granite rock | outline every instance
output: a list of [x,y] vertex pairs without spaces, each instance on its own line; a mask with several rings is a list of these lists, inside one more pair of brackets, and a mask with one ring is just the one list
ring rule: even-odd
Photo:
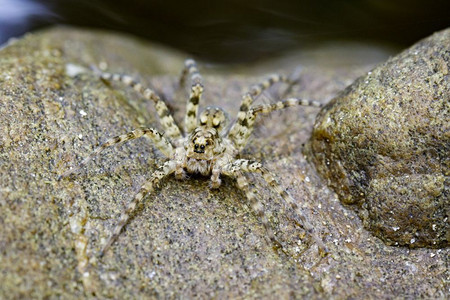
[[[315,245],[297,222],[294,212],[282,213],[278,196],[270,191],[258,175],[252,178],[279,240],[284,244],[286,253],[278,250],[266,238],[264,227],[246,203],[245,194],[236,189],[234,181],[225,177],[219,190],[210,190],[208,178],[194,176],[185,181],[167,178],[158,191],[148,196],[109,251],[100,259],[98,253],[124,208],[163,158],[144,138],[109,150],[73,178],[57,181],[58,175],[75,165],[99,144],[111,137],[142,125],[158,127],[152,104],[140,98],[133,90],[116,83],[109,84],[98,79],[89,69],[89,65],[106,65],[109,71],[130,74],[154,89],[165,98],[177,121],[181,123],[185,111],[186,93],[176,91],[177,80],[186,55],[119,34],[67,28],[55,28],[28,35],[6,46],[0,52],[0,224],[0,299],[45,298],[216,298],[220,299],[239,298],[386,298],[390,297],[443,298],[448,294],[448,249],[410,249],[387,246],[364,229],[356,213],[344,207],[310,166],[302,153],[302,146],[311,132],[317,109],[298,107],[266,117],[242,156],[261,160],[279,179],[303,209],[306,217],[329,248],[330,254],[322,259]],[[205,81],[204,105],[220,105],[233,116],[237,113],[242,92],[272,72],[290,73],[302,64],[300,83],[290,92],[294,96],[327,100],[386,56],[386,52],[375,48],[338,46],[316,49],[251,67],[222,67],[198,62]],[[276,88],[264,95],[262,101],[273,101],[278,93]]]
[[450,28],[421,41],[375,68],[357,80],[328,104],[320,114],[315,124],[310,144],[311,157],[319,172],[340,196],[340,200],[357,211],[367,229],[390,245],[404,245],[410,247],[448,247],[450,243],[450,116]]

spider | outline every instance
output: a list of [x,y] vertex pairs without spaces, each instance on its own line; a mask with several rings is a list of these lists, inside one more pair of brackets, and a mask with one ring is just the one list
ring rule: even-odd
[[98,68],[94,70],[103,81],[119,81],[132,88],[148,100],[153,101],[162,126],[164,130],[164,134],[153,128],[141,127],[122,135],[111,138],[97,148],[76,167],[65,172],[58,179],[65,178],[77,173],[95,157],[107,148],[144,136],[148,137],[167,159],[165,163],[157,168],[121,214],[113,231],[99,253],[100,257],[107,251],[118,237],[122,229],[128,222],[136,207],[147,194],[152,193],[161,181],[169,175],[173,174],[178,179],[186,179],[188,174],[200,174],[204,176],[210,176],[210,189],[219,188],[221,181],[220,176],[225,175],[236,179],[237,185],[245,194],[264,227],[270,240],[279,247],[282,247],[277,240],[266,215],[262,205],[255,196],[255,191],[251,189],[244,173],[259,173],[270,188],[276,192],[294,210],[301,221],[301,225],[315,241],[319,248],[319,253],[327,253],[326,247],[320,238],[316,235],[312,226],[307,220],[296,202],[288,192],[282,188],[270,171],[258,161],[239,158],[239,154],[246,145],[253,130],[256,117],[260,114],[269,114],[270,112],[298,105],[322,107],[321,102],[292,98],[270,104],[252,105],[254,101],[262,92],[278,82],[293,83],[286,76],[274,74],[259,84],[252,86],[248,92],[244,94],[236,120],[231,126],[227,126],[227,114],[219,107],[206,107],[198,116],[199,104],[203,91],[203,80],[194,60],[189,59],[185,61],[179,84],[183,87],[189,74],[191,85],[184,123],[184,135],[176,124],[166,104],[153,90],[146,88],[129,76],[102,72]]

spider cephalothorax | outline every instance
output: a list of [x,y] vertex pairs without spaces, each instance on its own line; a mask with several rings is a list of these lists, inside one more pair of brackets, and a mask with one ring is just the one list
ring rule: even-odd
[[214,128],[197,127],[187,139],[185,145],[185,152],[179,156],[185,156],[185,159],[179,160],[179,165],[189,173],[199,173],[205,176],[210,175],[216,162],[223,156],[226,149],[222,144],[222,139],[216,129]]
[[186,60],[180,82],[183,86],[189,73],[192,82],[190,95],[187,105],[184,130],[184,135],[176,124],[165,102],[151,89],[144,89],[142,85],[128,76],[105,73],[98,73],[103,80],[115,80],[120,81],[132,87],[148,100],[153,101],[162,126],[164,130],[164,134],[153,128],[141,127],[122,135],[110,139],[96,149],[81,162],[79,166],[62,174],[60,178],[68,176],[77,172],[103,150],[111,146],[144,136],[149,137],[166,158],[166,162],[155,170],[148,180],[141,188],[122,214],[113,232],[102,249],[101,256],[110,247],[128,221],[136,206],[148,193],[153,192],[160,181],[172,173],[179,179],[187,178],[186,174],[199,174],[210,177],[210,188],[218,188],[221,183],[220,175],[225,175],[236,179],[237,186],[244,191],[252,207],[260,218],[266,229],[269,239],[275,243],[279,244],[267,219],[263,207],[257,199],[246,178],[244,173],[259,173],[271,188],[281,196],[296,213],[306,231],[313,237],[322,253],[326,253],[326,248],[321,239],[317,237],[312,226],[307,220],[296,201],[280,185],[275,178],[261,163],[251,160],[238,158],[239,153],[245,146],[253,130],[255,119],[258,114],[267,114],[273,111],[297,105],[304,105],[320,107],[321,103],[303,99],[291,98],[271,104],[265,104],[253,106],[253,101],[265,90],[277,82],[290,82],[286,77],[279,75],[273,75],[261,83],[252,87],[248,93],[244,94],[236,121],[231,127],[227,129],[227,116],[222,109],[214,107],[207,107],[198,117],[198,108],[203,90],[202,78],[193,60]]
[[227,122],[226,114],[222,109],[214,107],[207,107],[200,115],[197,126],[189,136],[185,146],[187,152],[186,155],[190,158],[205,160],[211,160],[221,154],[226,150],[222,143],[222,133]]
[[215,128],[197,127],[194,131],[189,137],[185,147],[187,152],[186,154],[188,158],[191,158],[205,160],[212,160],[216,156],[223,153],[224,149],[221,143],[221,138],[219,134]]

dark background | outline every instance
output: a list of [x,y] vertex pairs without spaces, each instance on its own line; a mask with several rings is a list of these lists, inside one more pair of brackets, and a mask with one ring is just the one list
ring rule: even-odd
[[[444,29],[450,25],[450,0],[430,0],[426,1],[408,0],[348,0],[344,1],[330,0],[300,0],[294,1],[266,0],[192,1],[132,0],[0,0],[0,26],[2,33],[0,42],[4,42],[9,36],[17,36],[27,31],[53,24],[69,24],[92,28],[104,28],[129,33],[185,51],[196,57],[218,62],[241,62],[261,59],[296,49],[302,49],[322,42],[346,40],[359,42],[381,43],[400,48],[406,47],[438,30]],[[27,14],[21,19],[2,23],[1,15],[8,13],[5,5],[15,5],[28,9]]]

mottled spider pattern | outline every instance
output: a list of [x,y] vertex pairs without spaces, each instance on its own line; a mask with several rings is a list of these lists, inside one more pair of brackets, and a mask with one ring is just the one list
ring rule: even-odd
[[186,179],[188,174],[199,174],[210,177],[210,188],[219,188],[221,181],[220,176],[225,175],[236,179],[237,186],[244,192],[256,214],[260,219],[266,230],[269,239],[276,245],[281,247],[268,220],[262,204],[258,200],[245,175],[247,173],[259,173],[270,188],[278,194],[296,213],[303,227],[316,242],[321,253],[327,253],[325,245],[315,232],[312,226],[307,220],[297,203],[287,191],[283,189],[269,170],[257,161],[239,158],[240,153],[246,145],[254,128],[255,120],[258,115],[268,114],[274,111],[298,105],[321,107],[319,102],[295,98],[291,98],[270,104],[253,105],[254,101],[262,92],[278,82],[292,83],[287,77],[280,75],[272,75],[262,82],[252,87],[243,97],[236,121],[230,127],[225,113],[220,107],[207,107],[199,114],[199,104],[203,91],[203,80],[193,59],[187,59],[180,80],[180,85],[184,86],[188,76],[191,81],[190,95],[187,103],[186,114],[184,122],[184,135],[176,124],[165,102],[152,90],[144,87],[130,76],[98,72],[101,79],[108,81],[119,81],[132,88],[148,100],[153,101],[164,133],[152,128],[142,127],[110,139],[96,149],[80,163],[78,167],[69,170],[62,174],[59,179],[78,173],[84,166],[105,149],[143,136],[148,137],[167,159],[165,163],[157,168],[128,205],[121,215],[113,231],[100,252],[100,257],[106,252],[118,237],[122,229],[128,222],[136,207],[147,194],[152,193],[161,181],[169,175],[173,174],[178,179]]

